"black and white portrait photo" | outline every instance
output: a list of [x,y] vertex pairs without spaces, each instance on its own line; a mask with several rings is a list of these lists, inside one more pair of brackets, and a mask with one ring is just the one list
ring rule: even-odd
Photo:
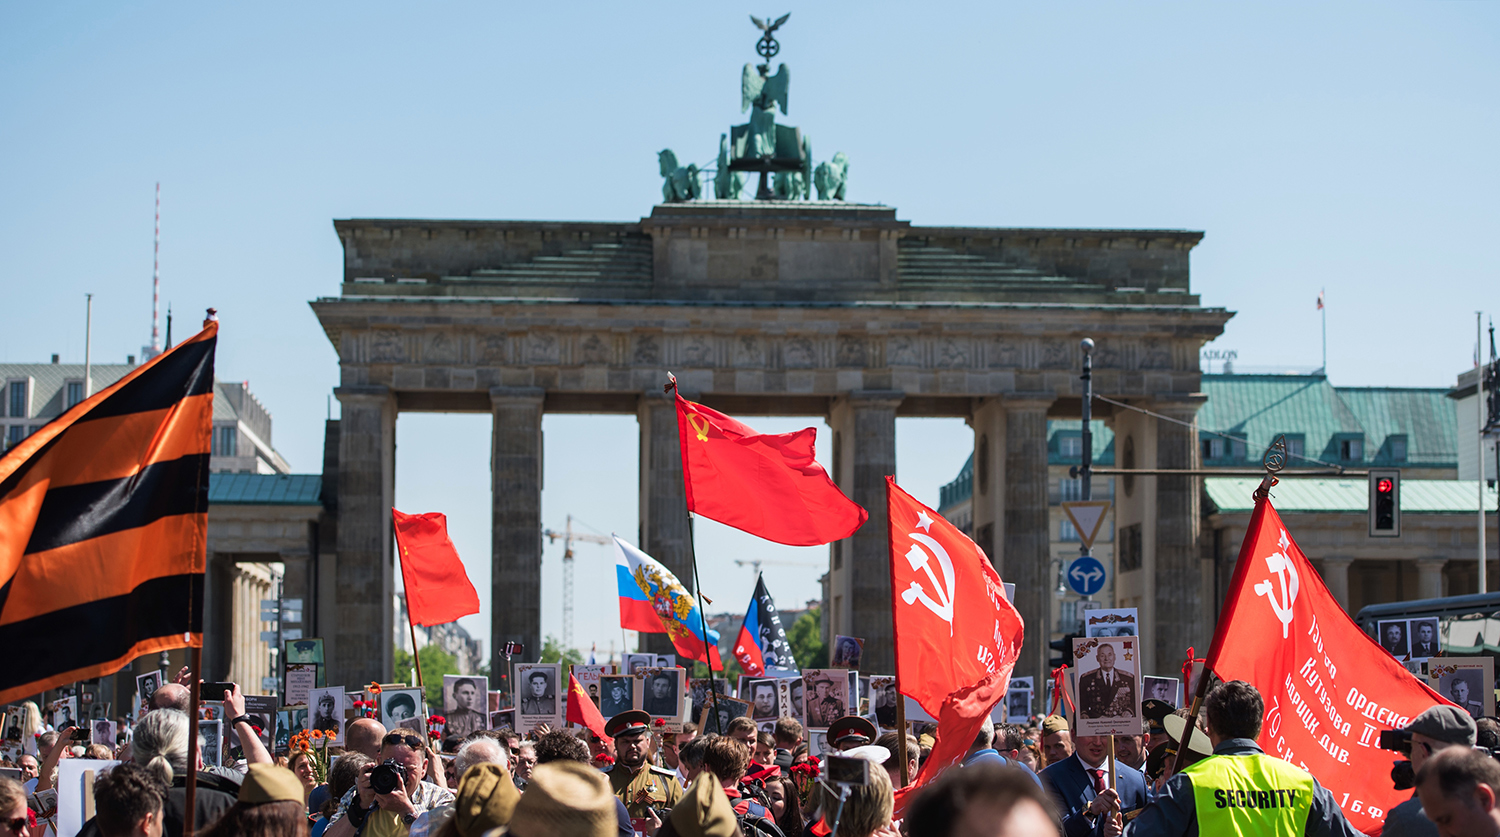
[[443,704],[443,714],[446,720],[443,734],[465,737],[474,732],[487,729],[488,683],[486,678],[460,675],[444,675],[443,680],[444,699]]
[[[712,698],[709,692],[710,679],[706,678],[696,678],[691,680],[690,695],[691,704],[690,717],[696,719],[702,716],[706,708],[712,704]],[[721,695],[728,695],[728,681],[722,678],[714,678],[712,682],[714,691]]]
[[341,686],[332,688],[312,689],[309,693],[309,703],[308,728],[321,731],[327,736],[333,736],[329,742],[330,746],[341,746],[343,742],[344,710],[345,693]]
[[894,678],[887,676],[876,676],[871,678],[870,688],[872,693],[871,702],[877,725],[882,729],[895,729],[897,724],[897,705],[898,697]]
[[745,701],[727,697],[720,697],[717,701],[717,708],[711,704],[705,711],[700,721],[700,732],[707,734],[726,734],[729,722],[737,717],[749,717],[749,704]]
[[1169,678],[1148,676],[1143,678],[1142,700],[1154,699],[1162,701],[1170,705],[1175,709],[1180,705],[1177,693],[1180,681],[1175,678]]
[[1135,637],[1097,637],[1075,639],[1073,655],[1077,679],[1078,735],[1140,734],[1140,707],[1137,674],[1139,642]]
[[748,685],[752,719],[758,721],[773,720],[780,715],[778,703],[778,682],[773,679],[751,680]]
[[92,721],[91,743],[105,745],[113,748],[115,744],[115,722],[104,719]]
[[1029,715],[1032,696],[1032,691],[1025,689],[1011,689],[1007,691],[1006,706],[1007,723],[1024,723]]
[[651,654],[644,654],[636,653],[624,655],[624,673],[636,676],[644,676],[647,669],[656,667],[656,656]]
[[847,714],[849,689],[847,674],[843,669],[804,669],[803,673],[806,726],[816,728],[826,728],[839,718]]
[[203,742],[203,750],[201,754],[202,763],[206,766],[219,766],[223,763],[221,758],[223,739],[222,720],[205,721],[199,721],[198,729]]
[[1474,718],[1493,716],[1496,708],[1493,690],[1494,659],[1490,657],[1440,657],[1429,660],[1429,685],[1440,694],[1465,710]]
[[643,687],[642,708],[653,717],[676,718],[681,715],[679,677],[680,669],[662,669],[653,671],[646,676]]
[[381,724],[389,730],[404,727],[410,728],[408,722],[414,719],[420,721],[423,696],[421,689],[386,689],[378,697],[378,707]]
[[633,690],[635,679],[629,675],[603,675],[600,679],[601,694],[600,711],[605,720],[611,718],[615,715],[633,708]]
[[1413,660],[1434,657],[1440,655],[1439,626],[1436,618],[1410,620],[1409,625],[1410,654]]
[[531,668],[524,672],[518,683],[518,710],[521,715],[549,716],[557,714],[556,695],[553,678],[553,673],[550,669],[538,668]]
[[1382,621],[1377,624],[1377,635],[1382,647],[1398,659],[1408,657],[1409,651],[1406,621]]
[[516,727],[515,710],[514,708],[491,711],[489,714],[490,718],[490,730],[496,730],[508,729],[513,731]]
[[833,652],[833,656],[830,662],[830,666],[854,669],[859,669],[862,653],[863,638],[840,635],[836,635]]

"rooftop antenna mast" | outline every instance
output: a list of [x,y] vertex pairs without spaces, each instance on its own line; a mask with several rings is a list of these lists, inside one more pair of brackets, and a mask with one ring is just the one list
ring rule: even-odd
[[155,191],[155,211],[153,261],[153,290],[151,339],[149,356],[153,357],[161,353],[162,349],[160,340],[159,325],[159,254],[160,232],[160,185],[157,181]]

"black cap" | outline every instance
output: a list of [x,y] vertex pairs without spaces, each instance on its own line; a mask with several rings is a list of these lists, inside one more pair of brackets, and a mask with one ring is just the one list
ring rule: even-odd
[[1469,746],[1475,746],[1477,734],[1477,725],[1467,711],[1451,705],[1435,705],[1423,712],[1403,729],[1408,733],[1417,733],[1438,741]]
[[1142,716],[1148,721],[1151,734],[1164,733],[1163,719],[1173,713],[1174,709],[1169,703],[1152,697],[1142,702]]
[[651,722],[651,717],[645,710],[628,710],[617,714],[608,721],[605,727],[605,734],[612,738],[637,735],[645,733],[649,729]]
[[879,736],[874,724],[865,718],[857,716],[844,716],[831,724],[827,732],[827,740],[834,745],[856,741],[860,744],[868,744],[872,742]]

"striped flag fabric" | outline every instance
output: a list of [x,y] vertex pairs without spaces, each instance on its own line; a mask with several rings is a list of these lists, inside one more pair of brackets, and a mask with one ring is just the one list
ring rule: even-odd
[[60,685],[113,673],[138,656],[174,648],[201,646],[215,352],[218,323],[211,319],[200,333],[130,372],[120,380],[70,409],[0,457],[0,648],[5,649],[5,665],[0,666],[0,703],[7,703]]
[[723,663],[718,652],[719,633],[710,629],[705,635],[703,618],[692,594],[687,591],[674,575],[655,559],[617,536],[613,536],[617,559],[617,585],[622,629],[648,633],[667,633],[679,657],[708,663],[712,671],[723,671]]

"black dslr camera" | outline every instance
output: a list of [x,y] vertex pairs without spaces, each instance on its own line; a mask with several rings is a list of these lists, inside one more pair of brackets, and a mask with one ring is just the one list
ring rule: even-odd
[[1413,766],[1409,759],[1411,748],[1411,733],[1400,729],[1390,729],[1380,731],[1378,743],[1380,749],[1395,752],[1408,758],[1394,761],[1390,776],[1395,790],[1399,791],[1409,789],[1415,786]]
[[370,775],[371,788],[378,794],[389,794],[402,785],[405,768],[393,759],[388,759],[374,768]]

